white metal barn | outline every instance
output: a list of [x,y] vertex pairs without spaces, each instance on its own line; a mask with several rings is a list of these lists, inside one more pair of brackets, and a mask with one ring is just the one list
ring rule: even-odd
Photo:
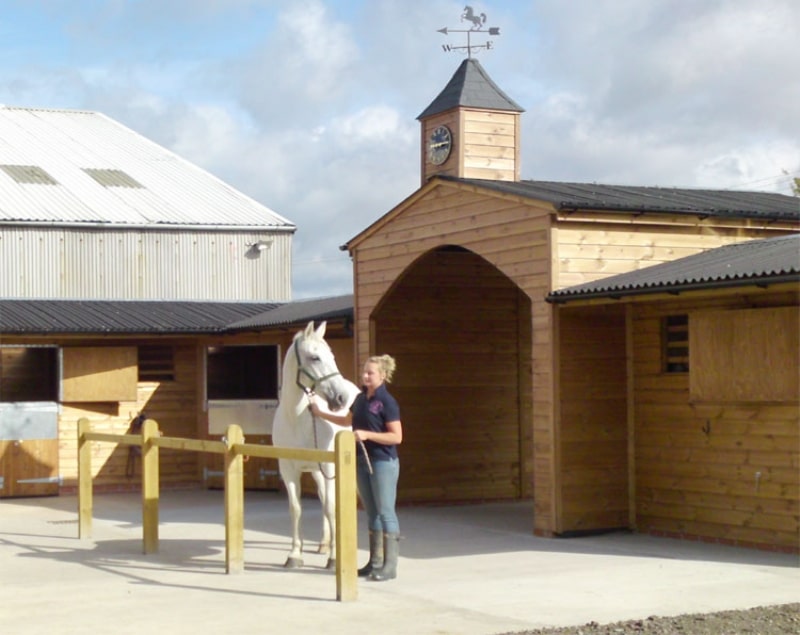
[[295,224],[196,166],[106,116],[96,112],[0,107],[0,297],[30,298],[133,299],[281,302],[291,300],[291,245]]

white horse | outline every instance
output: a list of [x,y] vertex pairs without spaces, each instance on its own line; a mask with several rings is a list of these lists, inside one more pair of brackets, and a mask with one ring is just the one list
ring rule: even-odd
[[[324,397],[331,412],[348,408],[359,391],[357,386],[343,377],[338,370],[333,353],[324,339],[326,325],[324,321],[315,331],[313,321],[304,330],[298,332],[285,356],[279,402],[273,421],[272,443],[276,446],[328,450],[333,450],[335,433],[342,428],[313,415],[309,409],[309,399],[315,395]],[[335,566],[335,469],[333,463],[321,463],[284,459],[279,459],[279,470],[288,494],[293,533],[291,550],[284,566],[290,569],[303,566],[302,552],[303,548],[300,528],[301,510],[301,474],[309,471],[315,483],[323,511],[322,536],[318,552],[329,555],[327,569]]]

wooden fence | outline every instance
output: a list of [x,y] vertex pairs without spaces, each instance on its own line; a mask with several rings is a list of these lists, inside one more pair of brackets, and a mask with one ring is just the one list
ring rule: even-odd
[[355,437],[350,430],[342,430],[336,435],[334,451],[287,448],[245,443],[241,428],[237,425],[230,425],[221,441],[160,436],[157,421],[148,419],[143,424],[141,434],[118,434],[91,432],[89,419],[83,418],[78,421],[78,492],[79,538],[91,538],[93,502],[93,487],[91,465],[91,442],[104,442],[141,447],[143,552],[147,554],[158,552],[159,508],[159,448],[222,454],[225,458],[224,482],[225,532],[225,560],[227,573],[241,573],[244,568],[244,475],[243,464],[245,456],[305,460],[315,462],[334,462],[336,471],[335,487],[336,499],[335,555],[336,563],[336,597],[340,602],[357,600],[357,549],[355,453]]

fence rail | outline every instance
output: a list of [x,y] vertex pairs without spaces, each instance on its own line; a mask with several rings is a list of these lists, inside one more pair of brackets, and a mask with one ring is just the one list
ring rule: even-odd
[[302,460],[321,463],[333,461],[336,471],[335,489],[336,501],[336,597],[340,602],[357,600],[357,542],[356,519],[355,437],[350,430],[342,430],[335,436],[335,451],[299,449],[245,443],[241,427],[234,425],[229,426],[222,441],[204,440],[161,436],[157,422],[148,418],[143,424],[140,435],[92,432],[88,418],[81,418],[78,423],[78,490],[79,538],[90,538],[92,530],[93,500],[93,486],[91,462],[91,442],[102,442],[141,447],[143,553],[149,554],[158,552],[159,502],[159,448],[224,455],[225,559],[227,573],[241,573],[244,568],[244,457],[251,456],[268,458]]

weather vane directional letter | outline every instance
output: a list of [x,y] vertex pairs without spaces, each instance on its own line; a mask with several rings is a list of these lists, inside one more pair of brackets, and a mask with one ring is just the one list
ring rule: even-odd
[[473,23],[470,29],[448,29],[447,27],[437,30],[447,36],[450,33],[467,33],[467,44],[460,46],[443,45],[443,49],[448,52],[460,50],[466,50],[468,58],[471,58],[473,50],[488,49],[492,49],[492,41],[488,40],[482,44],[471,45],[471,35],[474,33],[487,34],[493,36],[500,35],[500,31],[498,27],[488,27],[488,29],[483,29],[487,19],[486,13],[476,14],[471,6],[467,5],[461,15],[461,22],[467,21]]

